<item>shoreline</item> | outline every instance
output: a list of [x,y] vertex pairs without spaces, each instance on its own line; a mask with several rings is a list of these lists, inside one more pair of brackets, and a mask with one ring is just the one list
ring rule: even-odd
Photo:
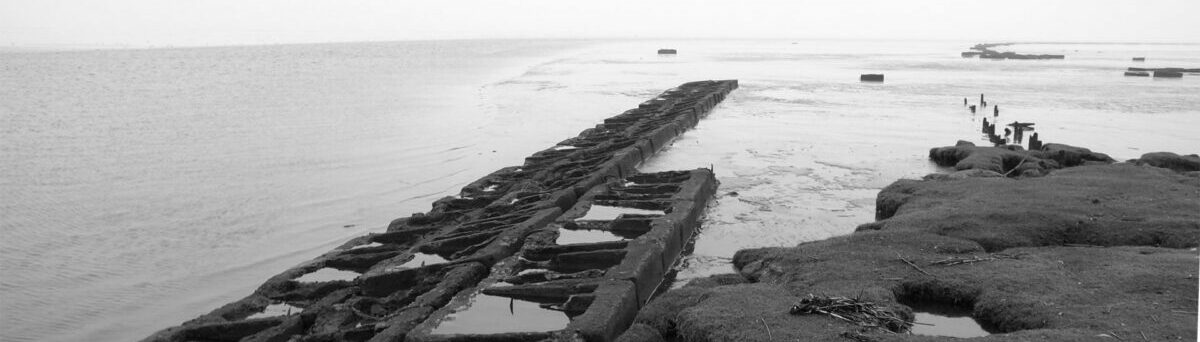
[[[909,335],[914,311],[906,303],[936,303],[959,307],[992,333],[991,341],[1039,339],[1081,341],[1108,338],[1195,339],[1197,276],[1197,248],[1200,238],[1200,164],[1200,156],[1150,152],[1139,159],[1118,163],[1082,148],[1055,147],[1049,158],[1063,162],[1030,161],[1022,167],[1050,169],[1005,177],[994,169],[1008,163],[998,155],[1017,152],[1001,147],[977,147],[961,145],[930,150],[930,159],[955,166],[959,172],[930,174],[922,180],[899,180],[878,193],[876,222],[860,225],[853,234],[787,247],[753,248],[739,251],[734,258],[736,273],[706,277],[662,296],[643,311],[622,341],[754,341],[783,340],[834,341],[914,341],[939,340],[939,336]],[[901,324],[868,326],[872,323],[823,314],[799,314],[788,307],[807,298],[837,297],[878,306],[880,315],[899,318]],[[958,158],[945,159],[950,151],[961,152]],[[972,157],[995,163],[974,163]]]
[[[733,96],[734,104],[705,121],[704,128],[686,133],[670,153],[661,153],[650,163],[656,171],[707,167],[714,160],[724,192],[740,192],[740,196],[727,196],[710,212],[712,239],[697,246],[698,256],[690,265],[698,271],[681,273],[683,279],[712,271],[727,272],[728,260],[738,248],[791,245],[804,241],[846,234],[860,223],[872,221],[874,196],[883,187],[897,178],[918,178],[936,167],[923,156],[928,146],[937,146],[969,125],[956,104],[939,107],[945,99],[922,99],[923,92],[905,92],[890,86],[845,92],[844,72],[836,65],[821,63],[825,56],[806,57],[794,62],[770,56],[750,56],[780,68],[759,68],[757,64],[733,71],[712,56],[724,58],[757,53],[766,47],[751,46],[743,53],[720,52],[701,56],[697,48],[670,63],[648,57],[645,61],[635,60],[628,45],[619,52],[581,55],[577,61],[557,61],[519,78],[520,85],[507,84],[490,89],[492,100],[514,98],[501,109],[514,114],[501,117],[510,126],[534,120],[509,121],[544,114],[537,121],[559,121],[559,127],[588,127],[601,117],[565,124],[558,120],[576,117],[587,111],[607,116],[676,83],[661,83],[699,73],[693,64],[725,75],[744,74],[754,80]],[[1181,150],[1191,139],[1180,134],[1180,127],[1191,127],[1177,102],[1188,99],[1177,93],[1157,92],[1137,84],[1138,94],[1156,94],[1136,98],[1145,107],[1130,101],[1108,101],[1078,94],[1080,88],[1060,87],[1060,82],[1042,82],[1040,78],[1008,82],[993,67],[1046,65],[1041,63],[979,63],[944,54],[961,44],[940,44],[938,58],[930,68],[979,72],[987,80],[972,86],[1006,88],[1010,94],[998,93],[995,98],[1014,101],[1004,105],[1023,122],[1029,115],[1012,109],[1020,105],[1028,113],[1046,113],[1037,119],[1041,128],[1063,130],[1051,138],[1063,142],[1097,147],[1118,159],[1132,158],[1150,150]],[[304,248],[312,253],[306,256],[291,252],[293,262],[272,258],[272,266],[242,266],[260,256],[294,249],[295,243],[313,240],[311,236],[345,236],[338,244],[365,231],[382,231],[387,222],[398,214],[425,210],[434,199],[457,191],[458,188],[481,175],[577,132],[557,130],[549,134],[506,128],[513,135],[535,143],[522,143],[524,150],[488,154],[494,148],[455,150],[447,157],[503,162],[469,172],[459,172],[469,166],[456,165],[450,172],[459,172],[461,184],[426,187],[405,196],[375,196],[372,192],[352,201],[373,206],[386,206],[382,215],[342,206],[305,210],[321,220],[309,221],[284,215],[287,239],[263,238],[276,247],[281,243],[292,247],[265,250],[261,248],[244,249],[236,242],[253,239],[217,239],[234,245],[220,245],[220,253],[192,258],[207,265],[239,265],[231,277],[207,269],[185,274],[176,265],[153,255],[138,260],[152,260],[184,276],[160,281],[157,271],[121,277],[172,299],[159,303],[203,303],[198,294],[233,277],[243,279],[245,289],[217,302],[228,302],[248,293],[269,275],[333,248]],[[112,289],[124,289],[123,282],[105,287],[65,287],[67,283],[45,282],[48,291],[26,291],[20,282],[16,293],[22,297],[42,300],[60,299],[69,305],[37,306],[11,321],[15,327],[5,336],[69,340],[70,336],[91,336],[102,339],[138,339],[152,332],[149,330],[177,323],[212,309],[206,305],[188,310],[176,305],[143,305],[133,301],[148,296],[127,296]],[[929,57],[899,58],[891,54],[846,67],[847,70],[880,61],[897,62],[912,74],[938,84],[950,84],[957,77],[945,71],[914,70],[908,66]],[[376,170],[393,165],[375,166],[393,158],[381,158],[371,162],[371,174],[353,174],[363,182],[415,178]],[[635,63],[604,67],[603,73],[624,72],[628,79],[613,81],[589,71],[610,61]],[[1066,100],[1057,102],[1033,94],[1038,87],[1055,89]],[[78,309],[97,308],[97,302],[70,293],[75,289],[101,299],[104,307],[96,311]],[[136,265],[95,267],[96,273],[135,269]],[[563,103],[520,106],[520,103],[541,98]],[[730,134],[750,130],[767,134],[749,139]],[[131,320],[159,322],[129,329],[122,328]],[[795,127],[822,127],[805,134],[786,133]],[[426,165],[396,164],[407,169],[441,170]],[[905,132],[876,129],[873,122],[883,123],[881,126],[905,128]],[[1158,83],[1157,88],[1177,88],[1192,83]],[[853,54],[859,45],[835,48],[839,53]],[[80,319],[80,313],[96,313],[92,317],[113,317],[105,320]],[[81,323],[83,328],[62,333],[59,327]],[[95,260],[110,260],[104,251],[91,252]],[[278,203],[307,203],[294,197],[275,200]],[[63,231],[54,221],[42,231]],[[1097,140],[1096,137],[1116,134],[1126,138]],[[11,305],[26,306],[32,300],[17,299]],[[556,89],[537,89],[535,83],[560,87]],[[303,187],[302,183],[285,183],[285,188]],[[432,197],[404,200],[412,196],[433,194]],[[870,140],[847,132],[865,132]],[[215,208],[219,202],[239,203],[235,201],[211,200]],[[1107,81],[1086,79],[1079,84]],[[790,148],[776,148],[780,140]],[[1128,127],[1149,127],[1132,132]],[[153,240],[138,245],[159,245]],[[763,74],[772,69],[783,74]],[[908,127],[924,133],[908,133]],[[355,228],[343,228],[345,224],[357,224]],[[546,75],[545,72],[561,72],[561,75]],[[803,65],[819,66],[809,71]]]

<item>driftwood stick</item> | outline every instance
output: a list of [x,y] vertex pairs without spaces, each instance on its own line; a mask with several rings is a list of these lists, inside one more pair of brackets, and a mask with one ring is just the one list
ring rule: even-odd
[[1016,166],[1015,166],[1003,175],[1004,177],[1008,177],[1009,173],[1010,174],[1024,164],[1024,163],[1028,157],[1027,153]]
[[773,335],[769,327],[765,321],[761,316],[759,319],[767,330],[769,339],[773,340]]
[[899,259],[923,274],[932,276],[933,275],[929,273],[922,269],[918,266],[912,262],[902,257],[898,252],[897,255]]

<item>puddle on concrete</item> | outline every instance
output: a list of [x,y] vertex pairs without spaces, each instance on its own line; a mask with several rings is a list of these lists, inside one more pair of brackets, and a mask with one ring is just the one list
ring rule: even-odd
[[911,334],[933,336],[942,336],[964,338],[986,336],[992,334],[971,317],[971,309],[954,305],[935,303],[907,303],[903,303],[913,308],[914,314],[914,324],[911,329]]
[[592,205],[584,216],[576,219],[576,221],[589,220],[615,220],[619,215],[626,214],[651,215],[665,215],[665,211],[659,210],[649,210],[634,208],[619,207],[598,205]]
[[576,230],[560,228],[558,237],[555,241],[556,244],[561,245],[584,243],[591,243],[615,241],[625,240],[626,238],[609,231],[599,230]]
[[570,321],[567,315],[561,312],[539,308],[539,303],[477,293],[466,306],[449,315],[433,330],[432,334],[485,334],[519,332],[545,332],[563,329]]
[[383,244],[381,243],[375,242],[371,242],[371,243],[359,245],[354,246],[350,248],[350,250],[354,250],[358,249],[376,247],[383,246]]
[[246,318],[247,319],[255,319],[298,314],[303,311],[303,308],[298,307],[285,303],[269,304],[262,312],[256,313]]
[[547,269],[526,269],[519,272],[518,272],[517,276],[523,276],[533,274],[549,273],[551,271]]
[[417,268],[430,265],[444,263],[449,261],[436,254],[415,253],[413,259],[400,266],[403,268]]
[[295,279],[296,282],[322,282],[343,280],[346,281],[352,281],[362,274],[351,271],[346,271],[327,267],[303,275]]

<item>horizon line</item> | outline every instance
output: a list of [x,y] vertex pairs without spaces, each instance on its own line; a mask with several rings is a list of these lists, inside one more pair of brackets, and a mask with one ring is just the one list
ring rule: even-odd
[[[427,38],[405,39],[367,40],[261,43],[257,42],[235,43],[197,44],[129,44],[125,43],[103,44],[73,43],[51,44],[18,44],[10,41],[6,46],[0,46],[0,51],[66,51],[89,50],[142,50],[237,47],[354,44],[453,41],[510,41],[514,40],[537,41],[653,41],[666,40],[699,41],[731,40],[762,41],[772,40],[777,41],[935,41],[947,42],[968,40],[956,38],[869,38],[865,37],[847,38],[815,37],[643,37],[547,37],[537,38],[507,37],[489,38],[459,37],[457,38]],[[983,40],[983,44],[1057,44],[1066,45],[1103,44],[1126,45],[1200,45],[1200,41],[1173,41],[1161,40],[1139,41],[1071,40],[1048,40],[1044,41],[1028,40],[996,40],[1000,43],[987,43],[991,40]]]

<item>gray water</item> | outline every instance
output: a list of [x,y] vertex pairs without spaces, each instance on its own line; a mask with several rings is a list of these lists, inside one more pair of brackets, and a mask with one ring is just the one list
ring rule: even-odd
[[[993,61],[958,58],[958,53],[975,42],[767,41],[446,41],[147,50],[0,52],[0,275],[0,341],[135,340],[247,295],[265,279],[358,235],[382,231],[390,219],[427,210],[433,201],[500,167],[519,164],[527,154],[550,146],[675,85],[692,80],[737,78],[742,85],[702,123],[642,168],[649,171],[713,166],[721,183],[720,196],[709,212],[694,255],[685,260],[680,280],[729,271],[728,258],[737,248],[790,245],[847,233],[873,218],[875,192],[899,177],[916,177],[937,170],[924,158],[929,148],[978,138],[979,119],[962,108],[962,98],[986,93],[990,104],[1000,104],[1002,120],[1034,121],[1043,140],[1087,146],[1123,159],[1158,150],[1195,153],[1200,129],[1200,77],[1168,80],[1121,77],[1125,66],[1200,67],[1200,45],[1017,45],[1019,52],[1068,54],[1061,61]],[[860,73],[886,73],[884,84],[858,83]],[[678,48],[678,56],[655,56],[661,47]],[[1131,56],[1148,56],[1146,63],[1128,62]]]

